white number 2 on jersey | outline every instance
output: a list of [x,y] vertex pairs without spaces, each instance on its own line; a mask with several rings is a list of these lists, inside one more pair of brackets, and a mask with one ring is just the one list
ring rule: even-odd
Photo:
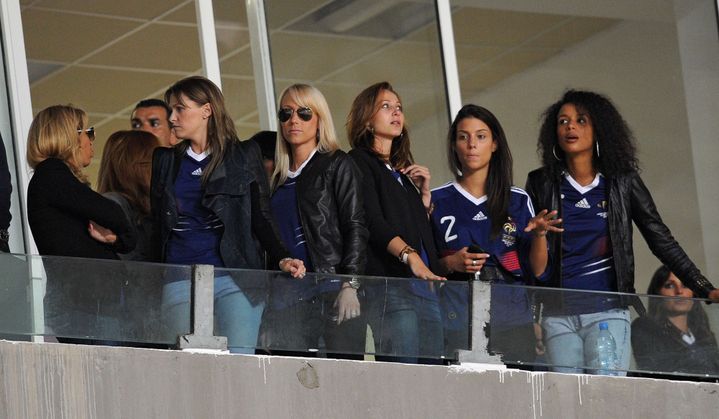
[[445,233],[445,242],[449,242],[458,238],[458,234],[451,234],[451,231],[454,225],[456,220],[454,216],[445,216],[440,219],[440,224],[444,225],[447,220],[449,223]]

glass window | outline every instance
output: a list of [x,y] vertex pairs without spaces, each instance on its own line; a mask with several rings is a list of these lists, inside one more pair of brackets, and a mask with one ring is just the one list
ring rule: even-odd
[[130,115],[137,101],[147,98],[161,98],[166,88],[176,80],[202,70],[194,3],[182,0],[143,1],[139,0],[121,1],[39,0],[21,6],[33,108],[37,112],[51,105],[72,103],[88,112],[91,124],[95,126],[97,135],[94,160],[87,171],[94,185],[105,140],[114,131],[130,128]]
[[300,82],[314,85],[324,94],[329,104],[343,149],[349,149],[344,126],[353,99],[365,88],[377,82],[388,80],[401,96],[412,141],[412,151],[417,162],[429,166],[433,174],[433,183],[437,184],[449,174],[443,158],[437,158],[443,151],[443,140],[448,126],[446,97],[441,55],[437,32],[437,22],[434,4],[423,2],[369,2],[360,0],[327,2],[317,0],[309,2],[277,1],[265,2],[265,12],[267,17],[276,95],[280,94],[289,85]]
[[[714,221],[719,217],[719,195],[713,181],[719,177],[717,132],[719,128],[716,100],[719,94],[719,58],[715,2],[710,0],[613,2],[611,7],[595,2],[515,1],[510,3],[494,0],[453,0],[453,24],[463,102],[480,104],[492,110],[503,124],[511,146],[515,163],[515,183],[522,186],[529,171],[539,166],[536,145],[541,113],[568,88],[598,91],[612,99],[635,134],[643,178],[653,195],[664,220],[682,246],[710,279],[719,275],[719,228]],[[637,262],[636,282],[638,291],[645,290],[650,276],[659,263],[639,237],[635,242]]]
[[215,0],[213,3],[218,51],[222,81],[222,87],[229,113],[234,119],[238,135],[242,139],[247,139],[260,130],[256,100],[251,51],[246,8],[242,1],[234,0]]

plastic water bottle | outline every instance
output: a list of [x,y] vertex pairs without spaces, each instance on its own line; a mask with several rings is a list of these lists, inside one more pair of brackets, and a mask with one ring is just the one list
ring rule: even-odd
[[618,375],[618,371],[615,370],[620,367],[619,365],[616,353],[616,344],[613,337],[609,331],[607,322],[599,322],[599,333],[596,342],[596,350],[598,361],[598,369],[595,374],[602,375]]

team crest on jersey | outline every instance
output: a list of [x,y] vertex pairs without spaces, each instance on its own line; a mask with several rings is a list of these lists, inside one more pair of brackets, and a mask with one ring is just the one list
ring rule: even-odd
[[509,216],[508,218],[508,222],[505,223],[502,228],[504,232],[502,235],[502,241],[506,247],[510,247],[514,245],[516,241],[516,237],[513,235],[516,233],[517,229],[516,223],[513,222]]
[[605,210],[606,210],[608,205],[606,200],[603,200],[597,204],[597,207],[602,209]]

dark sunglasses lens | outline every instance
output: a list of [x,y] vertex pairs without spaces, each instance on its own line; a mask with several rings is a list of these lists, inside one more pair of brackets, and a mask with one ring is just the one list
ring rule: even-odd
[[307,121],[311,120],[313,112],[310,108],[301,108],[297,110],[298,117],[299,116],[303,121]]
[[93,140],[95,139],[95,132],[94,127],[92,127],[87,130],[87,134],[90,139]]
[[292,109],[285,108],[278,110],[278,119],[283,123],[287,121],[291,118],[293,111]]

